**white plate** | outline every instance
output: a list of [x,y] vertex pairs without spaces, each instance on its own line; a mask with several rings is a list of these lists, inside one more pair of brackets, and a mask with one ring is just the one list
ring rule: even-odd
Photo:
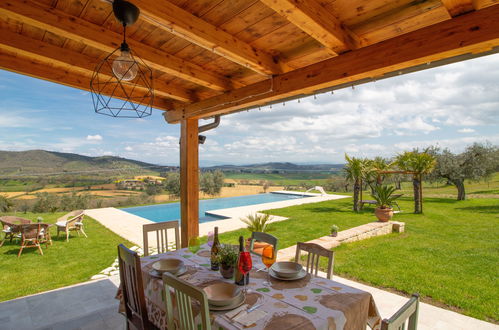
[[[149,275],[150,275],[157,278],[162,278],[162,274],[164,273],[158,271],[154,269],[153,268],[150,272],[149,270]],[[183,265],[179,270],[177,273],[171,275],[178,276],[176,277],[183,275],[185,272],[186,274],[187,269],[186,265]]]
[[292,277],[280,277],[276,274],[275,273],[272,268],[269,268],[269,275],[274,278],[280,280],[288,281],[297,280],[301,279],[307,276],[308,272],[304,269],[302,269],[296,276]]
[[222,311],[231,310],[243,305],[246,299],[244,298],[246,298],[243,292],[241,290],[240,293],[240,297],[231,304],[224,306],[214,306],[210,304],[209,305],[209,309],[213,311]]

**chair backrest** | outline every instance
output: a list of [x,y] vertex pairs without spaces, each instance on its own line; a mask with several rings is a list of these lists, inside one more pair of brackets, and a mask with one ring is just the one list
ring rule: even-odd
[[419,294],[413,294],[409,301],[404,304],[393,316],[388,319],[382,319],[381,330],[404,330],[407,320],[408,322],[407,330],[416,330],[417,328],[418,317],[419,307]]
[[30,224],[24,224],[20,225],[21,231],[24,240],[25,239],[38,239],[41,234],[43,228],[43,230],[47,230],[48,226],[48,224],[38,223],[34,223]]
[[70,222],[76,221],[76,219],[82,218],[84,214],[84,211],[82,210],[77,210],[70,212],[57,219],[57,222],[67,221]]
[[313,274],[317,276],[319,268],[319,260],[321,256],[322,256],[328,259],[327,276],[328,280],[332,278],[332,274],[334,259],[334,252],[314,243],[308,243],[298,242],[297,245],[295,258],[295,262],[300,262],[301,251],[305,251],[308,252],[306,263],[306,268],[307,272]]
[[201,289],[196,287],[185,281],[165,272],[163,275],[163,282],[165,286],[167,315],[167,329],[175,329],[174,324],[174,314],[171,288],[175,296],[179,322],[180,323],[178,329],[187,330],[197,330],[192,308],[192,298],[199,302],[202,325],[201,323],[201,329],[206,330],[211,330],[209,313],[208,300],[205,292]]
[[144,293],[142,277],[140,263],[140,259],[137,253],[127,248],[122,243],[118,247],[119,271],[126,316],[128,324],[133,324],[136,329],[151,329],[153,326],[148,318]]
[[9,226],[13,225],[22,224],[29,224],[33,222],[31,220],[20,217],[14,216],[4,216],[0,218],[0,219],[5,225],[9,225]]
[[250,241],[250,246],[249,250],[251,253],[258,254],[254,249],[254,242],[257,241],[267,243],[273,245],[274,249],[274,250],[277,254],[277,250],[278,240],[275,236],[262,232],[252,232],[251,238]]
[[180,249],[179,224],[177,220],[175,221],[161,222],[157,223],[145,224],[143,226],[143,244],[144,256],[149,256],[149,244],[148,233],[155,232],[156,240],[156,247],[159,253],[163,253],[168,251],[168,229],[174,229],[175,233],[175,242],[176,250]]

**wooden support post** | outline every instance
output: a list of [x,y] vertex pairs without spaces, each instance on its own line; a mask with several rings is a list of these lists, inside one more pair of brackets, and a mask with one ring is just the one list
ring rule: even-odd
[[198,119],[187,119],[181,121],[180,163],[180,174],[181,194],[180,198],[181,208],[181,244],[182,248],[187,247],[188,243],[191,238],[199,236],[199,220],[198,216],[199,210],[199,175],[198,152]]

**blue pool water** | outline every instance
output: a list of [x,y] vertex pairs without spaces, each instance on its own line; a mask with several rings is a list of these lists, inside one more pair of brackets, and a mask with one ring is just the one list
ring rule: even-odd
[[[306,197],[307,196],[303,196],[286,194],[266,193],[264,194],[252,195],[214,199],[202,200],[199,201],[199,221],[200,223],[209,221],[220,220],[220,218],[205,214],[206,211],[229,208],[243,206],[259,204]],[[180,219],[180,203],[176,203],[162,204],[138,207],[124,208],[122,210],[127,212],[150,220],[156,222],[170,221]]]

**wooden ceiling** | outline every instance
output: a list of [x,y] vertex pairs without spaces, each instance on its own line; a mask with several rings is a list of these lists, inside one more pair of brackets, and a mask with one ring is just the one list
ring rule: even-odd
[[[201,0],[129,0],[140,8],[141,15],[137,23],[127,29],[128,44],[153,70],[155,93],[154,108],[167,111],[167,121],[174,123],[186,118],[203,118],[231,112],[368,79],[380,78],[395,71],[462,55],[496,51],[499,44],[499,0]],[[113,16],[110,0],[1,0],[0,5],[0,68],[87,90],[96,64],[122,42],[122,28]]]

